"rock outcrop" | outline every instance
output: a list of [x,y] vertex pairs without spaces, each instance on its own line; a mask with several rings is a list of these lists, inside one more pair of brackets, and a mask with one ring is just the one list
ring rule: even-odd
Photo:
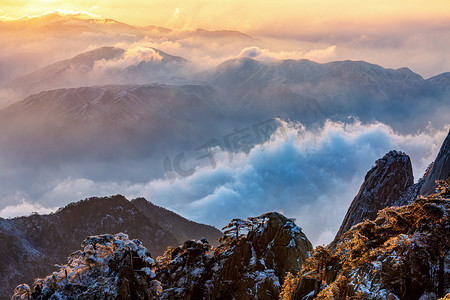
[[[0,259],[0,297],[10,297],[15,287],[20,283],[31,284],[34,278],[44,276],[56,270],[54,264],[63,262],[80,244],[88,236],[109,233],[123,232],[142,241],[143,245],[154,255],[162,255],[168,246],[179,246],[186,238],[193,239],[200,239],[204,234],[213,241],[222,235],[220,231],[210,226],[195,223],[150,203],[144,199],[129,201],[123,196],[117,195],[112,197],[92,198],[70,204],[51,215],[36,215],[11,219],[0,219],[0,255],[9,259]],[[133,204],[138,202],[138,206]],[[162,219],[166,220],[160,223]]]
[[[219,270],[214,279],[214,289],[212,295],[214,299],[236,299],[278,299],[285,276],[289,273],[296,274],[299,270],[313,248],[311,244],[299,227],[291,220],[278,213],[263,214],[261,219],[268,219],[247,234],[246,238],[238,240],[236,245],[225,243],[218,251],[217,259],[213,267]],[[229,283],[224,285],[222,282]]]
[[160,283],[153,279],[155,275],[150,268],[154,262],[148,250],[142,246],[140,241],[136,240],[131,241],[126,234],[121,233],[114,235],[89,236],[82,244],[83,250],[75,252],[70,256],[66,265],[60,266],[60,270],[44,278],[35,280],[32,290],[27,284],[20,284],[15,290],[12,299],[110,299],[125,300],[129,299],[144,300],[157,299],[161,288]]
[[335,248],[317,247],[306,261],[300,273],[283,287],[283,300],[296,299],[361,299],[374,300],[389,299],[396,300],[438,299],[450,292],[450,245],[448,241],[450,237],[450,180],[441,183],[438,193],[416,199],[412,204],[399,207],[389,207],[381,210],[374,221],[367,220],[354,226],[340,237]]
[[450,177],[450,130],[431,168],[427,172],[424,177],[421,183],[421,186],[419,191],[419,195],[426,196],[434,193],[437,186],[436,184],[436,180],[444,180]]
[[353,226],[367,219],[372,220],[377,216],[377,212],[383,208],[395,205],[400,205],[399,200],[404,193],[412,186],[414,182],[411,162],[409,156],[396,150],[388,152],[383,158],[377,160],[374,167],[367,173],[359,192],[352,202],[349,208],[335,239],[336,240]]
[[221,243],[217,248],[213,248],[204,241],[195,242],[190,241],[179,247],[170,249],[161,257],[157,259],[156,277],[163,286],[162,299],[278,299],[285,276],[289,273],[297,274],[312,248],[311,244],[298,226],[291,220],[278,213],[268,213],[255,218],[250,218],[251,222],[246,222],[248,233],[225,236],[221,239]]

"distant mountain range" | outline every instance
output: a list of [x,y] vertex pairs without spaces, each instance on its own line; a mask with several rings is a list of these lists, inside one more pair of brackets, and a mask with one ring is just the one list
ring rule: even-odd
[[[199,28],[193,29],[174,30],[158,26],[136,26],[127,24],[111,19],[86,18],[86,17],[55,12],[39,16],[6,21],[0,20],[0,39],[3,43],[0,47],[2,55],[0,59],[0,86],[3,86],[15,78],[24,76],[47,65],[51,65],[60,60],[65,60],[85,51],[106,46],[120,45],[126,48],[133,47],[148,47],[149,43],[153,47],[160,48],[154,45],[165,45],[169,49],[175,48],[186,50],[181,53],[195,49],[192,55],[202,57],[208,55],[226,56],[246,47],[263,44],[261,41],[241,32],[229,30],[207,30]],[[221,45],[218,50],[217,45]]]
[[[230,110],[245,116],[252,114],[279,116],[297,120],[310,124],[327,118],[355,116],[363,121],[381,121],[403,130],[399,125],[408,120],[413,128],[419,128],[431,120],[435,126],[440,126],[444,121],[432,117],[441,116],[449,111],[450,79],[448,72],[426,80],[419,75],[406,68],[395,70],[360,61],[344,61],[321,64],[306,60],[284,60],[260,61],[249,58],[237,58],[226,61],[216,67],[197,73],[186,59],[168,54],[157,49],[151,48],[140,49],[141,53],[130,61],[125,61],[128,54],[123,48],[103,47],[48,66],[14,80],[7,86],[25,95],[50,89],[110,84],[148,84],[155,83],[177,85],[195,85],[212,86],[223,99],[221,107],[215,107],[216,110]],[[147,60],[143,56],[148,55],[145,51],[149,51],[160,58]],[[41,93],[40,97],[45,99],[46,95]],[[417,116],[417,111],[421,111],[421,117]],[[215,103],[214,97],[208,103]]]
[[129,201],[121,195],[99,198],[91,198],[69,205],[50,215],[34,215],[11,219],[0,219],[0,252],[3,258],[0,263],[0,273],[1,297],[7,297],[15,286],[21,282],[31,282],[35,277],[42,276],[57,269],[54,264],[65,260],[80,244],[86,236],[114,232],[123,232],[142,241],[145,247],[150,250],[153,255],[162,255],[168,246],[177,246],[186,240],[206,238],[212,245],[217,245],[216,240],[221,236],[221,232],[214,227],[192,222],[172,212],[153,204],[142,198]]
[[[290,121],[298,121],[307,126],[313,127],[329,120],[348,122],[357,119],[367,123],[382,122],[403,133],[413,133],[430,125],[437,129],[447,124],[450,111],[450,78],[447,73],[426,80],[406,68],[394,70],[359,61],[346,61],[321,64],[306,60],[260,61],[248,58],[231,59],[211,69],[197,73],[193,72],[187,60],[150,48],[146,50],[162,58],[158,60],[139,61],[120,67],[114,63],[126,56],[125,49],[103,47],[54,64],[12,81],[11,86],[26,93],[43,89],[77,85],[88,86],[44,91],[33,95],[0,111],[0,145],[11,161],[32,159],[37,161],[52,155],[69,160],[79,157],[122,157],[150,158],[157,162],[169,154],[196,148],[212,138],[274,118]],[[113,63],[112,68],[91,80],[89,73],[100,63]],[[149,82],[148,84],[98,85],[94,82],[115,82]],[[153,176],[163,175],[157,172]]]
[[80,54],[72,58],[58,62],[35,71],[29,74],[15,79],[5,86],[14,90],[23,95],[29,95],[34,93],[63,87],[66,88],[70,87],[89,86],[101,84],[115,84],[167,82],[178,76],[177,73],[184,74],[181,68],[187,68],[188,61],[180,57],[173,56],[154,48],[136,49],[138,53],[128,54],[132,57],[127,57],[127,53],[124,49],[112,47],[104,47]]

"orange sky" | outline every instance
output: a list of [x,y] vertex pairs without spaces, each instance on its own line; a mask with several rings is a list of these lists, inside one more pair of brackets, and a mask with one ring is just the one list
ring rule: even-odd
[[[81,12],[89,18],[109,18],[132,25],[154,25],[176,29],[191,29],[202,28],[212,30],[224,29],[240,31],[263,40],[266,48],[272,52],[276,58],[305,58],[320,62],[326,62],[336,60],[363,60],[393,68],[408,66],[425,77],[430,77],[450,70],[450,59],[448,52],[450,45],[450,0],[263,0],[188,0],[184,1],[164,0],[0,0],[0,20],[9,20],[27,16],[35,16],[58,10],[60,14],[65,12],[75,14]],[[208,60],[210,55],[216,63],[232,55],[236,55],[243,49],[235,49],[223,57],[209,53],[206,58],[193,52],[190,58],[185,47],[172,48],[165,45],[152,45],[172,54],[203,61]]]
[[272,33],[289,31],[296,33],[319,30],[325,30],[327,26],[343,25],[348,26],[381,26],[386,23],[419,21],[423,22],[450,19],[450,0],[432,0],[428,1],[418,0],[339,0],[270,0],[260,1],[252,0],[248,1],[236,0],[203,0],[185,1],[163,0],[63,0],[0,0],[0,16],[15,18],[25,15],[37,15],[50,10],[59,9],[78,11],[85,11],[91,14],[106,18],[111,18],[131,24],[138,25],[156,25],[174,28],[188,27],[214,29],[234,29],[251,33]]

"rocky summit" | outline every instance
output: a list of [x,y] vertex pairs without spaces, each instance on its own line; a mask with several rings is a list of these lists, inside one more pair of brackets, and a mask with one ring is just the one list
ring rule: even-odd
[[291,220],[278,213],[273,213],[264,214],[246,221],[235,219],[230,223],[218,247],[213,249],[197,244],[189,243],[177,248],[168,250],[161,260],[157,261],[158,265],[156,273],[163,286],[163,299],[278,299],[285,276],[289,272],[296,274],[312,249],[312,245],[298,226]]

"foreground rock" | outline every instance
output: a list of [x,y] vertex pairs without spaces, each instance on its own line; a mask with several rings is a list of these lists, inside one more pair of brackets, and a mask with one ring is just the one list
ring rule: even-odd
[[442,182],[438,193],[424,198],[418,198],[410,205],[399,207],[392,207],[381,210],[374,221],[367,220],[353,227],[338,239],[336,250],[318,246],[305,264],[299,275],[291,279],[289,283],[284,285],[283,299],[409,299],[437,299],[450,292],[450,246],[448,242],[450,238],[450,180]]
[[267,213],[248,220],[233,220],[232,224],[221,239],[219,246],[215,248],[204,238],[199,241],[188,241],[178,248],[171,247],[154,263],[149,253],[138,240],[130,241],[125,234],[91,236],[82,243],[83,249],[72,254],[67,265],[61,266],[60,270],[42,279],[37,279],[32,288],[23,284],[16,288],[13,299],[45,299],[52,298],[88,299],[278,299],[284,279],[290,273],[297,274],[312,249],[311,244],[301,230],[293,221],[277,213]]
[[130,241],[126,234],[119,233],[115,235],[109,235],[91,236],[82,243],[83,250],[75,252],[69,257],[67,265],[61,266],[60,270],[42,279],[37,279],[32,290],[25,284],[20,285],[16,288],[12,299],[124,299],[156,299],[161,289],[158,281],[152,279],[155,275],[150,268],[154,261],[145,247],[137,240]]

